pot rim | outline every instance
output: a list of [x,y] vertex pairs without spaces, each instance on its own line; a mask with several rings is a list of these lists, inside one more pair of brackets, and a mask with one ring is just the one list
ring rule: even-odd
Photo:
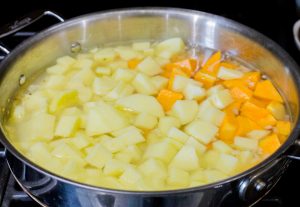
[[[52,34],[73,26],[80,22],[84,21],[91,18],[105,18],[105,16],[112,16],[120,14],[127,16],[146,15],[161,15],[167,12],[174,14],[179,13],[184,16],[200,16],[206,18],[211,18],[216,19],[223,25],[234,31],[239,33],[261,45],[287,65],[298,91],[300,91],[300,80],[299,67],[295,61],[291,58],[289,54],[276,43],[264,35],[247,26],[227,18],[213,14],[195,10],[167,7],[136,7],[132,8],[128,8],[108,10],[81,15],[50,27],[42,31],[18,45],[0,64],[1,73],[0,88],[2,81],[5,77],[6,67],[10,65],[19,54],[31,48],[32,45],[49,36]],[[39,172],[68,184],[87,189],[99,191],[99,190],[105,193],[120,194],[129,194],[147,196],[153,196],[194,192],[195,191],[201,191],[213,188],[218,188],[225,184],[229,183],[252,174],[270,163],[277,158],[281,159],[290,146],[294,144],[300,131],[300,119],[299,115],[296,121],[295,119],[295,126],[290,135],[283,145],[273,154],[258,164],[247,170],[234,176],[215,182],[200,186],[195,187],[171,190],[153,191],[138,191],[113,189],[95,186],[78,182],[55,174],[45,169],[44,169],[28,159],[17,150],[8,140],[2,123],[0,123],[1,130],[0,135],[0,141],[10,153],[26,164]],[[300,104],[300,98],[298,95],[298,101]]]

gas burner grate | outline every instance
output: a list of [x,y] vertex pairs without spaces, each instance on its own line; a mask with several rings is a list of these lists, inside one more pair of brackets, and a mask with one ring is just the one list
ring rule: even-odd
[[26,207],[41,207],[41,206],[30,198],[20,187],[17,183],[12,175],[10,175],[9,178],[4,196],[4,199],[2,204],[1,207],[15,207],[19,206]]

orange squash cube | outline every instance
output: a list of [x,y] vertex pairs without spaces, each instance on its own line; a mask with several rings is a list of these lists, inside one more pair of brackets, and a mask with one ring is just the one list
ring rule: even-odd
[[223,122],[220,127],[219,130],[219,139],[220,139],[228,143],[232,143],[235,136],[236,132],[238,128],[238,126],[236,118],[230,115],[226,115]]
[[257,83],[260,81],[261,73],[257,71],[253,71],[255,72],[249,72],[245,73],[244,77],[243,78],[244,82],[245,81],[247,87],[251,89],[254,89],[255,88]]
[[132,59],[127,62],[129,70],[130,69],[135,69],[136,67],[141,61],[140,59],[135,58],[133,59]]
[[194,77],[194,79],[202,83],[204,88],[208,89],[208,88],[212,87],[215,83],[216,81],[216,77],[212,76],[208,74],[203,73],[200,71],[198,71]]
[[259,146],[262,149],[263,153],[267,154],[271,154],[275,152],[280,146],[280,142],[278,137],[276,134],[272,134],[266,137],[261,140],[260,139]]
[[241,108],[241,115],[245,116],[251,119],[251,120],[258,121],[258,119],[261,119],[266,117],[270,113],[264,108],[258,107],[258,106],[248,101],[244,103]]
[[159,93],[157,97],[157,99],[160,103],[165,111],[169,111],[172,107],[174,103],[178,100],[179,100],[183,99],[183,95],[180,93],[175,92],[170,90],[164,89],[162,89]]
[[288,121],[278,121],[276,125],[276,127],[278,131],[279,134],[287,136],[290,134],[291,130],[291,123]]
[[251,90],[244,86],[235,86],[237,87],[233,87],[230,91],[231,94],[234,99],[243,100],[248,100],[252,97],[253,93]]
[[222,56],[221,52],[219,51],[210,56],[204,64],[200,71],[203,73],[205,73],[215,77],[217,76],[220,65],[221,60]]
[[254,97],[255,96],[259,98],[276,101],[283,102],[283,100],[279,93],[275,87],[270,80],[265,80],[257,83],[254,93]]
[[244,136],[245,135],[249,132],[253,130],[259,129],[263,129],[254,121],[253,121],[247,117],[243,116],[239,115],[241,116],[237,116],[238,129],[236,133],[236,135],[240,136]]

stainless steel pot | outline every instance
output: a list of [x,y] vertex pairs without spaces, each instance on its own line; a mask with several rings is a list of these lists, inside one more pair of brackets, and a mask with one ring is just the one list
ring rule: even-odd
[[[142,8],[100,12],[79,17],[54,26],[27,40],[10,53],[0,65],[1,74],[0,91],[0,119],[3,133],[0,139],[7,149],[6,155],[9,166],[15,177],[24,190],[43,205],[60,207],[64,206],[95,207],[116,207],[127,206],[136,207],[141,206],[145,207],[150,206],[175,207],[190,206],[223,206],[231,202],[235,202],[231,205],[238,206],[247,205],[256,201],[273,187],[287,167],[291,158],[297,158],[297,149],[300,145],[297,139],[299,132],[299,101],[300,81],[298,67],[288,54],[275,43],[264,36],[247,27],[233,21],[214,15],[196,11],[170,8]],[[222,181],[203,186],[186,189],[154,192],[139,192],[109,189],[91,186],[79,183],[63,178],[45,170],[31,162],[16,150],[11,144],[3,125],[6,119],[14,92],[22,87],[19,83],[20,76],[28,80],[35,74],[47,67],[59,56],[71,53],[71,45],[75,42],[80,43],[83,49],[109,42],[121,42],[135,40],[157,40],[177,36],[181,37],[191,46],[199,45],[227,52],[250,63],[260,69],[272,79],[286,99],[294,128],[288,139],[277,152],[261,163],[245,172]]]

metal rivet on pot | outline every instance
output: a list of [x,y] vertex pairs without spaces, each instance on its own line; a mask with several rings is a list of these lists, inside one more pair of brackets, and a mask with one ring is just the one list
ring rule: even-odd
[[267,184],[263,181],[259,179],[260,180],[255,181],[255,184],[254,184],[256,191],[261,191],[266,188]]
[[261,75],[261,79],[266,80],[268,79],[267,75],[263,74]]
[[77,42],[74,42],[72,43],[70,49],[71,47],[71,52],[74,53],[79,53],[81,50],[81,44]]
[[23,74],[21,74],[19,78],[19,83],[20,87],[22,85],[26,82],[26,76]]

